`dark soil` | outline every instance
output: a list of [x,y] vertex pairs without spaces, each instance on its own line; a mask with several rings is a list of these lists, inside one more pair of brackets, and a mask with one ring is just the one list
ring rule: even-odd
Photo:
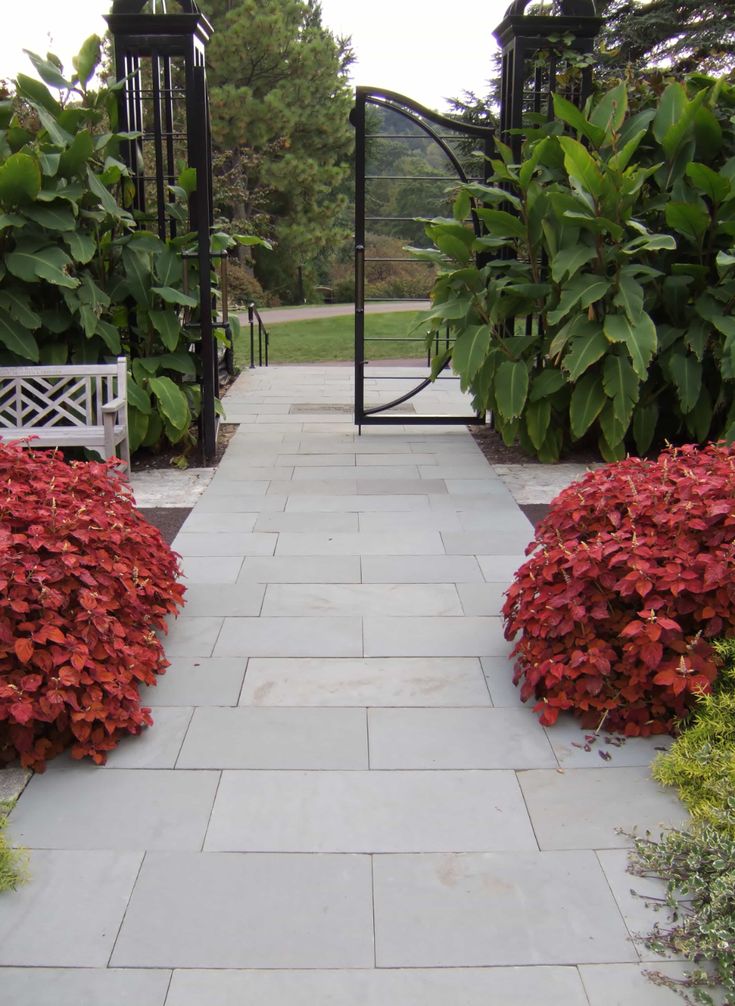
[[139,512],[147,521],[158,529],[166,543],[171,545],[184,522],[191,512],[191,508],[185,507],[156,507],[154,508],[140,508]]
[[[216,467],[222,459],[228,445],[240,425],[220,423],[217,441],[217,451],[214,459],[209,461],[205,465],[197,444],[187,452],[182,451],[181,447],[177,445],[171,445],[162,451],[156,452],[143,448],[138,451],[133,459],[132,466],[132,472],[151,470],[169,469],[173,467]],[[177,460],[183,457],[186,463],[179,464]]]
[[536,529],[549,511],[549,504],[519,504],[520,508],[525,515]]
[[[504,443],[499,433],[488,425],[482,426],[471,425],[468,429],[490,464],[502,464],[509,465],[518,464],[535,465],[543,463],[532,456],[527,454],[518,444],[508,448]],[[587,464],[597,463],[601,460],[598,454],[587,446],[580,446],[562,455],[560,462]]]

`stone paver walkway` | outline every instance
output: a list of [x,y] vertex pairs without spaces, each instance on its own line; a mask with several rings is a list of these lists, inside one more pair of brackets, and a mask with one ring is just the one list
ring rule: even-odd
[[[11,817],[11,837],[31,849],[31,884],[0,900],[0,1006],[520,1006],[675,1006],[679,999],[640,976],[650,960],[629,938],[655,919],[628,890],[658,891],[658,886],[626,876],[626,842],[616,827],[652,828],[682,820],[681,806],[647,777],[653,742],[628,742],[607,762],[575,746],[581,735],[570,721],[545,731],[517,698],[499,615],[501,597],[532,533],[531,526],[463,428],[397,427],[356,434],[349,415],[327,412],[329,405],[351,401],[351,368],[311,367],[245,373],[227,399],[228,418],[243,424],[176,541],[189,582],[187,607],[168,637],[172,668],[147,695],[157,723],[141,737],[126,740],[102,768],[60,760],[30,782]],[[314,403],[313,414],[289,410],[297,403]]]

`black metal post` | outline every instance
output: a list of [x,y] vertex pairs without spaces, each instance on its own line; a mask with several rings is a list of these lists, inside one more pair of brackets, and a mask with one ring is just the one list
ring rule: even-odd
[[254,303],[248,303],[248,316],[250,332],[250,369],[254,369]]
[[365,291],[365,128],[366,102],[365,95],[358,88],[355,107],[352,114],[352,123],[356,131],[356,149],[355,219],[356,223],[355,236],[355,351],[354,368],[355,422],[360,428],[364,417],[364,381]]

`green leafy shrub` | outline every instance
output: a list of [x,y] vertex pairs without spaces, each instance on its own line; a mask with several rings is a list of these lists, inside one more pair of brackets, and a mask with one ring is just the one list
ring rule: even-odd
[[[453,218],[431,220],[425,229],[436,247],[413,252],[441,269],[433,290],[433,307],[422,323],[433,329],[448,323],[456,338],[451,363],[480,411],[490,410],[507,444],[516,440],[544,461],[556,461],[565,448],[582,438],[595,441],[603,458],[618,461],[631,449],[642,454],[665,443],[735,437],[735,320],[731,317],[735,290],[735,186],[735,85],[701,77],[669,83],[654,103],[630,112],[626,84],[616,86],[582,111],[559,95],[554,95],[555,121],[534,133],[517,164],[510,149],[499,142],[490,185],[464,185],[454,204]],[[466,224],[471,210],[485,227],[479,239]],[[436,360],[435,374],[447,360]]]
[[[187,438],[200,410],[198,329],[185,327],[199,303],[196,265],[192,260],[187,285],[181,253],[192,245],[191,233],[166,242],[147,228],[149,221],[131,213],[134,185],[118,151],[126,135],[116,132],[118,84],[89,89],[100,59],[100,40],[92,35],[74,61],[76,71],[68,80],[59,61],[30,55],[41,80],[18,74],[15,99],[0,100],[0,365],[90,363],[123,353],[130,359],[129,408],[131,447],[153,446],[163,439],[175,444]],[[196,185],[195,169],[183,168],[178,186],[171,186],[166,212],[185,232],[188,218],[184,204]],[[220,233],[213,237],[213,250],[222,251],[236,240]]]

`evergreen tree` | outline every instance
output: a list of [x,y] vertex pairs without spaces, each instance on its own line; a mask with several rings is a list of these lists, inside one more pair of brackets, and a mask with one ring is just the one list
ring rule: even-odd
[[619,70],[629,66],[639,70],[659,66],[669,69],[678,74],[700,72],[718,75],[735,70],[735,2],[729,0],[598,0],[598,8],[604,19],[599,41],[605,64]]
[[353,98],[346,74],[353,57],[348,39],[337,38],[322,24],[320,6],[316,0],[205,0],[204,7],[216,27],[208,55],[213,141],[215,156],[215,194],[218,208],[239,228],[274,240],[275,252],[256,257],[256,273],[263,284],[284,299],[298,299],[302,274],[307,284],[315,279],[320,261],[345,230],[353,132],[348,120]]

